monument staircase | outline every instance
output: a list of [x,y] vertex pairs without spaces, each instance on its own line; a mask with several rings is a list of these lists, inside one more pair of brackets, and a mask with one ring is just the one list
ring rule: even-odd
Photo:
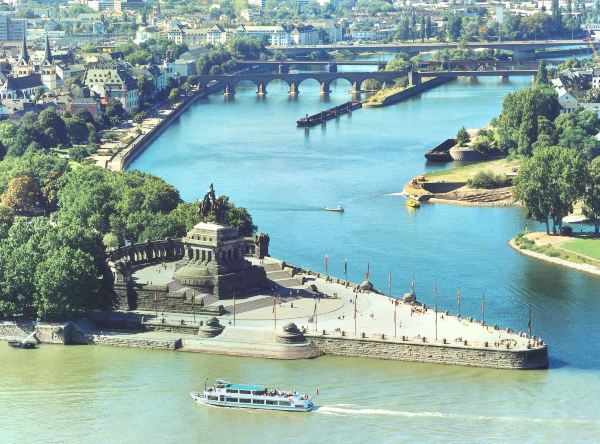
[[290,271],[281,269],[281,262],[274,262],[272,263],[264,263],[263,267],[266,273],[267,279],[272,282],[278,286],[288,288],[294,288],[301,287],[302,283],[301,279],[292,276]]

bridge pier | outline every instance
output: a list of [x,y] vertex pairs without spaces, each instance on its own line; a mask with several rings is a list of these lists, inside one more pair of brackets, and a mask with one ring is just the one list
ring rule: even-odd
[[359,80],[355,81],[354,81],[352,85],[351,92],[352,95],[360,95],[361,91],[362,81],[357,81]]
[[415,71],[410,71],[408,72],[408,76],[409,84],[412,86],[419,85],[421,82],[421,78],[419,72]]
[[266,83],[264,82],[260,82],[257,87],[257,93],[259,96],[263,96],[267,94]]
[[322,95],[326,95],[330,93],[330,83],[325,81],[322,81],[320,84],[320,94]]
[[338,71],[338,65],[334,63],[330,63],[328,66],[328,72],[333,73],[339,72]]
[[231,96],[235,95],[235,87],[232,85],[228,83],[227,83],[224,90],[224,95],[227,96]]
[[287,64],[279,64],[278,67],[278,73],[281,74],[288,74],[289,72],[289,65]]
[[289,89],[288,94],[294,96],[298,95],[299,93],[298,87],[296,83],[297,82],[290,82],[289,85]]

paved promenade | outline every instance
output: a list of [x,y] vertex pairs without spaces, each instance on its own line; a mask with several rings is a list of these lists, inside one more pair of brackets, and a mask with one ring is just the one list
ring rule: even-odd
[[[401,302],[396,305],[394,299],[372,291],[356,293],[354,289],[310,274],[301,274],[294,277],[297,282],[304,278],[306,282],[303,286],[284,287],[278,286],[270,291],[236,298],[235,328],[266,331],[280,330],[283,325],[291,321],[311,332],[327,330],[328,334],[339,334],[343,331],[348,337],[355,334],[354,306],[356,301],[356,335],[377,338],[383,334],[387,339],[406,337],[412,340],[426,338],[428,343],[461,343],[466,340],[469,345],[483,347],[486,341],[490,347],[505,348],[508,342],[511,348],[526,349],[529,341],[526,337],[503,330],[497,330],[492,326],[483,326],[479,322],[437,312],[437,342],[436,337],[436,315],[433,309]],[[135,276],[138,282],[169,283],[172,267],[167,263],[167,270],[161,265],[150,266],[137,272]],[[233,299],[214,300],[211,305],[223,305],[229,313],[220,317],[220,322],[233,330]],[[183,319],[187,325],[194,323],[194,316],[190,314],[158,314],[169,322],[177,323]],[[326,296],[321,298],[296,296],[296,292],[304,295],[311,286]],[[263,262],[265,267],[282,262],[269,258]],[[278,293],[281,297],[274,313],[273,300]],[[149,318],[155,316],[154,312],[145,312]],[[204,318],[196,315],[196,324]]]

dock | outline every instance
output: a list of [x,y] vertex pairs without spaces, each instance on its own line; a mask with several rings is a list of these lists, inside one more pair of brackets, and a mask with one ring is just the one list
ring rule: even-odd
[[313,115],[304,117],[297,120],[297,126],[307,128],[325,123],[326,121],[334,119],[342,115],[350,113],[354,110],[358,109],[362,107],[362,102],[353,102],[349,101],[338,106],[325,110]]

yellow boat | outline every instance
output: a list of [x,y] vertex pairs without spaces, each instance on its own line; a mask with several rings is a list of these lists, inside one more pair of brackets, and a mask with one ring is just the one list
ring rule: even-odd
[[418,208],[420,207],[420,202],[417,200],[411,197],[409,197],[406,201],[406,205],[407,207]]

